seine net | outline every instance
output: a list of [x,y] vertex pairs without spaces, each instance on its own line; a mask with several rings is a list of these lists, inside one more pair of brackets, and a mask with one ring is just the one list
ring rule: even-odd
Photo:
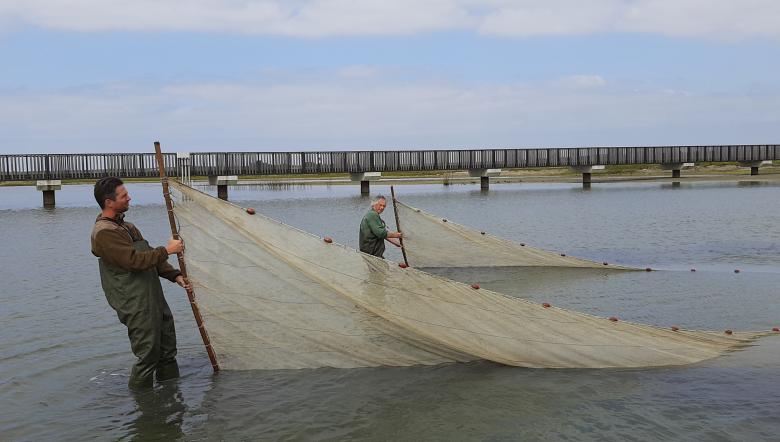
[[602,318],[539,304],[459,283],[368,255],[299,230],[259,214],[252,215],[239,206],[218,199],[173,181],[171,187],[181,234],[185,242],[185,259],[205,325],[222,369],[284,369],[328,367],[404,366],[484,359],[515,366],[577,368],[665,366],[687,364],[707,359],[747,344],[764,333],[733,333],[672,330]]
[[404,235],[404,245],[409,265],[426,268],[447,267],[526,267],[530,266],[561,267],[600,268],[624,270],[639,270],[633,268],[582,259],[555,252],[540,249],[510,241],[454,223],[450,220],[435,216],[396,200],[395,205],[399,220],[400,227]]

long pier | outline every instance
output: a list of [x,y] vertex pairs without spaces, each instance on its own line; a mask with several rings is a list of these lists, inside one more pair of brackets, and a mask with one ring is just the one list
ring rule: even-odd
[[[210,184],[217,185],[219,198],[227,199],[228,186],[236,184],[239,176],[340,173],[349,173],[352,181],[361,181],[361,194],[368,194],[370,181],[378,178],[383,172],[468,170],[470,176],[480,178],[482,189],[488,189],[490,178],[505,169],[551,167],[570,167],[582,174],[583,186],[590,187],[592,170],[612,165],[658,164],[678,178],[685,163],[710,162],[736,162],[745,167],[750,167],[752,175],[757,175],[763,161],[780,160],[780,145],[765,145],[656,146],[640,147],[594,147],[560,148],[448,150],[327,151],[319,152],[214,152],[170,153],[163,155],[167,176],[178,176],[187,179],[192,176],[207,176]],[[159,171],[154,153],[101,153],[97,154],[22,154],[0,155],[0,181],[37,181],[37,189],[43,192],[43,207],[53,207],[55,203],[55,191],[59,190],[63,179],[95,179],[106,176],[129,178],[158,177]]]
[[[408,150],[296,152],[216,152],[170,153],[164,155],[165,167],[169,176],[179,176],[181,163],[188,163],[190,174],[194,176],[248,176],[292,174],[351,173],[415,171],[469,170],[515,168],[560,167],[581,167],[642,164],[672,165],[701,162],[738,162],[747,164],[770,160],[780,160],[780,144],[765,145],[660,146],[638,147],[599,147],[458,150]],[[22,154],[0,155],[0,181],[87,179],[109,176],[128,178],[156,177],[159,173],[153,153],[103,153],[99,154]]]

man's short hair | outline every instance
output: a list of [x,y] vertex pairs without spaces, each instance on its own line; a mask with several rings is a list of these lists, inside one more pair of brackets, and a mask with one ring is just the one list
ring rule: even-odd
[[380,194],[381,195],[378,195],[372,200],[371,205],[372,206],[376,204],[381,200],[385,200],[386,202],[386,197]]
[[116,177],[105,177],[100,179],[95,183],[94,190],[94,195],[97,202],[101,209],[105,209],[105,200],[108,199],[115,200],[117,187],[123,185],[123,181]]

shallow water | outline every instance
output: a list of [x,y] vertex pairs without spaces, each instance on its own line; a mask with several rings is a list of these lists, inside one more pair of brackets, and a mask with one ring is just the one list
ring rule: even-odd
[[[102,296],[95,258],[90,254],[88,236],[97,211],[88,186],[66,186],[57,193],[57,209],[39,209],[41,194],[30,187],[0,188],[0,276],[4,282],[0,289],[0,440],[158,439],[217,440],[279,439],[480,440],[554,439],[562,440],[776,440],[780,425],[780,338],[768,337],[746,350],[688,367],[644,370],[541,370],[514,368],[486,362],[428,367],[227,372],[213,377],[182,288],[163,281],[177,324],[182,379],[136,396],[125,388],[132,359],[125,331]],[[780,325],[780,305],[777,300],[780,283],[780,187],[775,183],[708,182],[687,184],[631,183],[596,184],[589,192],[573,184],[495,184],[487,194],[470,185],[423,185],[395,187],[399,199],[430,212],[514,240],[591,259],[664,270],[650,273],[573,269],[438,269],[435,273],[502,292],[594,314],[659,325],[722,330],[766,329]],[[370,203],[355,186],[263,186],[230,188],[231,199],[295,226],[355,246],[358,222]],[[128,184],[133,201],[127,218],[137,224],[152,244],[163,244],[169,232],[159,185]],[[372,191],[388,194],[390,189],[372,183]],[[388,259],[400,259],[396,250],[389,250]],[[393,226],[390,209],[382,215]]]

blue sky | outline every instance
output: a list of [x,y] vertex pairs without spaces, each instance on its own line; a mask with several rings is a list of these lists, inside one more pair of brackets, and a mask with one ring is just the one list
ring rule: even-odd
[[343,1],[175,0],[74,0],[67,3],[51,0],[4,0],[0,7],[0,153],[148,151],[158,138],[169,151],[475,148],[617,145],[780,143],[780,2],[763,0],[727,1],[681,0],[609,0],[537,2],[518,0]]

